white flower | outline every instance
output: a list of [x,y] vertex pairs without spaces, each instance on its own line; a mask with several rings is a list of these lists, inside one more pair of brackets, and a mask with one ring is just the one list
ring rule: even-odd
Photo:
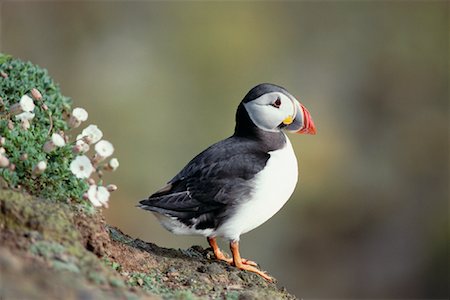
[[88,118],[88,114],[86,110],[82,108],[76,107],[78,108],[73,109],[72,113],[72,117],[73,116],[82,122],[87,120]]
[[84,139],[86,143],[91,144],[93,144],[97,142],[102,138],[103,134],[101,130],[95,125],[89,125],[89,126],[82,131],[82,132],[77,138],[79,137]]
[[33,174],[38,175],[36,174],[41,174],[46,170],[47,166],[47,162],[45,161],[39,161],[33,169]]
[[119,166],[119,162],[117,158],[112,158],[109,162],[108,167],[113,171],[115,171]]
[[53,133],[51,139],[54,145],[58,147],[63,147],[65,145],[65,141],[63,137],[59,134],[57,133]]
[[103,186],[101,186],[91,185],[88,190],[87,194],[88,198],[94,206],[99,207],[103,205],[108,208],[108,202],[110,194],[108,190],[108,189]]
[[31,112],[34,110],[35,106],[35,105],[32,99],[27,95],[25,95],[21,97],[20,102],[21,109],[25,112]]
[[27,111],[23,112],[15,116],[17,120],[23,121],[27,120],[28,121],[32,120],[35,116],[35,114],[31,112],[25,112]]
[[45,143],[43,148],[44,152],[48,153],[54,150],[58,147],[62,147],[65,145],[65,141],[63,137],[59,134],[57,133],[53,133],[50,140]]
[[82,122],[86,121],[88,117],[88,114],[86,110],[82,108],[77,108],[73,109],[71,116],[69,120],[69,126],[73,128],[79,127],[81,123]]
[[113,146],[110,142],[105,140],[100,140],[95,146],[95,150],[97,154],[103,158],[105,158],[112,155],[114,151],[114,147]]
[[75,142],[75,146],[73,148],[73,152],[76,153],[84,153],[88,152],[90,148],[88,144],[81,139],[81,136],[80,139]]
[[70,167],[71,172],[78,178],[84,179],[84,178],[89,178],[93,171],[94,173],[94,168],[91,163],[91,162],[87,156],[83,155],[79,156],[78,156],[71,162]]

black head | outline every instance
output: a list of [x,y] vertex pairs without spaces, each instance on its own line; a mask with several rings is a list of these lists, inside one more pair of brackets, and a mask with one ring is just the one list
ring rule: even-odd
[[282,129],[302,133],[315,134],[315,128],[309,113],[303,105],[283,87],[273,84],[267,83],[263,83],[252,88],[245,96],[238,108],[236,116],[236,128],[235,135],[244,132],[246,136],[257,135],[259,131],[267,132],[280,133]]
[[263,83],[257,85],[250,90],[245,96],[241,102],[246,103],[256,99],[260,97],[265,94],[267,94],[273,92],[277,92],[282,93],[287,95],[291,94],[284,88],[280,86],[274,84],[268,83]]

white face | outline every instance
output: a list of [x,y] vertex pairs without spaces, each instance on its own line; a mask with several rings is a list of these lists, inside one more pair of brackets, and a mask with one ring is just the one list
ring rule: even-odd
[[[280,131],[279,125],[291,118],[291,122],[296,116],[298,110],[294,100],[289,98],[287,95],[279,92],[273,92],[262,95],[258,98],[244,104],[249,116],[255,125],[266,131]],[[290,123],[284,123],[287,125]]]

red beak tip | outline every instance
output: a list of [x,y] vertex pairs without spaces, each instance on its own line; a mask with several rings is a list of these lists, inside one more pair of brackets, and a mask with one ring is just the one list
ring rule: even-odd
[[301,104],[300,104],[303,111],[305,125],[302,129],[297,132],[303,134],[308,134],[315,135],[317,131],[316,132],[316,128],[311,116],[310,112],[306,109],[306,107]]

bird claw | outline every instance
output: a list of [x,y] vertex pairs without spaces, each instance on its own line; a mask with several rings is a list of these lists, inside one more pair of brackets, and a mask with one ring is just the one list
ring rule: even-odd
[[[233,259],[231,258],[229,258],[222,254],[223,255],[219,255],[215,257],[217,258],[215,259],[227,262],[229,264],[233,265]],[[259,265],[256,262],[246,259],[243,258],[242,261],[243,264],[253,266],[255,267]]]
[[247,271],[255,273],[262,277],[266,280],[273,284],[274,280],[272,277],[271,277],[265,272],[260,270],[254,266],[246,264],[243,263],[238,265],[234,264],[238,269]]
[[254,266],[255,267],[259,265],[255,262],[247,259],[242,258],[242,263],[246,265]]
[[224,261],[231,265],[236,267],[239,269],[249,271],[258,274],[266,280],[272,283],[274,282],[274,279],[265,273],[267,272],[262,271],[257,268],[258,264],[256,262],[246,259],[240,257],[238,247],[238,242],[233,240],[230,244],[231,249],[233,254],[233,258],[228,258],[219,248],[214,237],[208,237],[208,241],[210,245],[213,250],[215,257],[218,260]]

